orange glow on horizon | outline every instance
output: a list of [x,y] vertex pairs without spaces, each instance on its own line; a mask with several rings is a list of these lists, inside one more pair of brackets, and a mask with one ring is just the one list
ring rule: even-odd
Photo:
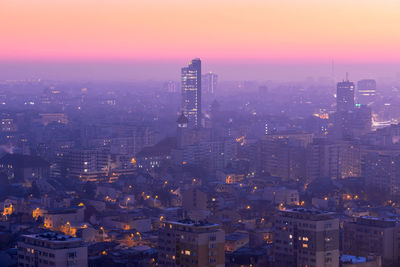
[[112,2],[103,0],[61,0],[57,1],[43,0],[32,1],[14,0],[0,2],[0,59],[5,60],[124,60],[185,59],[197,56],[209,59],[253,59],[277,61],[291,60],[313,62],[325,61],[331,59],[353,62],[400,62],[398,25],[400,25],[400,2],[396,0],[379,1],[375,0],[355,1],[333,0],[321,1],[313,0],[293,1],[285,0],[279,1],[251,0],[247,1],[175,0],[159,0],[137,1],[116,0]]

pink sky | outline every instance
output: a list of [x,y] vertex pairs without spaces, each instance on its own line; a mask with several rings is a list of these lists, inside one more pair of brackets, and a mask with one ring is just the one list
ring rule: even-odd
[[15,61],[31,60],[35,61],[118,60],[172,59],[179,60],[197,57],[211,60],[230,59],[247,61],[251,59],[291,62],[325,62],[331,60],[346,62],[367,62],[396,63],[400,62],[400,1],[395,0],[234,0],[56,0],[0,0],[0,60]]

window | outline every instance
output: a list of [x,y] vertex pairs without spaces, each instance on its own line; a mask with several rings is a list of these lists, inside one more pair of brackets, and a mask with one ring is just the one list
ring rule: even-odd
[[68,258],[75,258],[76,256],[76,252],[69,252],[68,254]]

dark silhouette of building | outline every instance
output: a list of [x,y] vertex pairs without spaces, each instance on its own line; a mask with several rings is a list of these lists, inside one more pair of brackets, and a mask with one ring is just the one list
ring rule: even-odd
[[35,156],[18,154],[8,154],[0,159],[0,172],[6,173],[9,180],[19,181],[40,179],[49,177],[50,164],[39,156]]
[[344,81],[337,84],[337,112],[348,112],[354,109],[354,91],[355,87],[354,83],[348,80]]

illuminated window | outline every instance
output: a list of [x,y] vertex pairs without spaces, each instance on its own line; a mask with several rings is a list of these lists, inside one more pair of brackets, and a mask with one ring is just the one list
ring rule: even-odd
[[308,248],[308,244],[302,244],[303,249],[304,248]]

